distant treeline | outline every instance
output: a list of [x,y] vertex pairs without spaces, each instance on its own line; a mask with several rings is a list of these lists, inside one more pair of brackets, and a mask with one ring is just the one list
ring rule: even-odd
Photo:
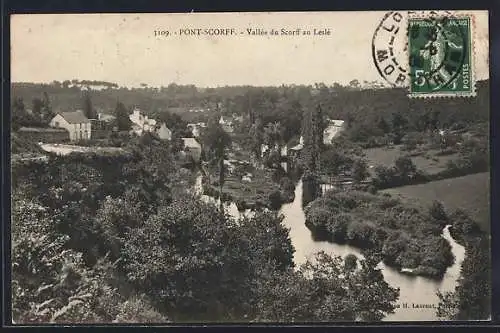
[[[284,85],[276,87],[259,87],[243,86],[208,88],[198,88],[193,85],[181,85],[171,84],[166,87],[154,88],[143,85],[139,88],[116,88],[115,84],[98,81],[74,81],[81,85],[87,83],[108,85],[108,89],[89,91],[93,107],[99,111],[113,113],[118,100],[129,109],[137,106],[147,113],[154,113],[168,111],[181,115],[188,121],[204,120],[215,110],[224,114],[234,114],[247,116],[253,122],[259,118],[264,125],[270,122],[280,122],[287,130],[286,141],[300,133],[303,111],[321,105],[325,116],[335,119],[345,120],[348,128],[346,133],[352,141],[363,143],[367,146],[383,145],[388,141],[400,141],[405,134],[416,131],[434,130],[444,128],[463,128],[472,123],[487,122],[489,118],[489,81],[479,81],[476,86],[477,96],[468,98],[410,99],[404,89],[378,88],[364,89],[356,85],[347,86],[318,84],[312,85]],[[22,98],[27,105],[34,98],[48,94],[53,111],[65,110],[84,109],[83,89],[77,85],[68,86],[68,81],[50,84],[12,83],[11,100]],[[212,109],[207,113],[188,113],[189,108],[199,108]]]

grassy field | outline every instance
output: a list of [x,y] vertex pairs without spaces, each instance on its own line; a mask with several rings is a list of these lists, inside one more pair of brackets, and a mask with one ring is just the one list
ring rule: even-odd
[[[430,149],[424,154],[416,156],[411,156],[411,158],[417,167],[418,168],[430,174],[434,174],[446,169],[446,164],[448,160],[452,160],[456,158],[458,154],[454,154],[442,156],[436,156],[437,150]],[[375,165],[393,166],[395,161],[399,156],[408,154],[408,152],[402,151],[400,146],[395,146],[392,148],[388,148],[384,147],[380,148],[371,148],[363,150],[365,153],[370,165]]]
[[413,202],[416,200],[424,205],[431,204],[434,199],[442,202],[448,212],[457,208],[461,208],[469,212],[470,216],[476,220],[484,231],[490,232],[490,174],[486,172],[466,176],[436,181],[424,184],[407,186],[383,190],[382,192],[391,194]]

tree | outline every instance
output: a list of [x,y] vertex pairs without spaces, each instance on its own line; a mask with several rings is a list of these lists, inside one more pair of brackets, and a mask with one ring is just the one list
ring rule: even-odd
[[110,277],[105,258],[98,262],[91,270],[84,264],[81,253],[68,248],[68,236],[58,233],[54,221],[57,217],[50,213],[46,207],[41,206],[38,202],[20,197],[15,197],[13,202],[12,265],[12,305],[13,319],[17,324],[28,323],[62,323],[81,322],[92,323],[110,320],[114,317],[113,311],[120,301],[120,297],[114,288],[107,283]]
[[461,266],[461,272],[459,281],[457,286],[453,292],[443,293],[437,293],[440,300],[437,314],[440,317],[450,320],[486,320],[491,318],[491,261],[489,240],[483,235],[482,237],[472,238],[468,238],[467,242],[465,258]]
[[[150,296],[155,304],[161,304],[175,320],[209,320],[220,319],[228,311],[236,310],[231,303],[237,299],[237,295],[230,291],[232,287],[238,290],[236,282],[241,275],[236,273],[238,263],[240,272],[246,272],[246,267],[242,265],[246,258],[232,257],[237,248],[229,244],[229,228],[234,222],[227,221],[222,212],[217,210],[214,206],[202,202],[196,198],[187,196],[179,196],[170,205],[162,206],[157,213],[152,215],[138,228],[130,229],[123,251],[123,260],[129,281],[141,291]],[[227,297],[230,293],[236,297]],[[234,276],[229,275],[234,270]]]
[[148,301],[144,299],[146,297],[139,297],[135,296],[130,299],[122,303],[118,307],[117,311],[118,313],[112,323],[128,323],[132,324],[137,323],[160,323],[162,324],[170,322],[166,317],[157,311]]
[[392,114],[392,128],[393,140],[394,144],[400,144],[403,137],[405,133],[407,127],[408,121],[403,117],[401,113],[397,112],[396,112]]
[[314,259],[307,261],[297,272],[289,271],[284,274],[272,274],[268,275],[261,287],[258,307],[259,311],[257,319],[261,321],[295,322],[314,321],[326,322],[339,321],[380,321],[388,314],[394,312],[399,294],[399,290],[391,287],[384,281],[382,273],[371,260],[362,260],[359,265],[360,269],[353,269],[353,265],[345,265],[341,257],[332,257],[323,252],[318,252]]
[[12,111],[12,119],[11,117],[13,131],[14,130],[15,131],[20,128],[18,127],[25,126],[28,122],[29,124],[29,118],[30,118],[25,108],[24,102],[22,98],[15,98],[17,97],[13,98]]
[[344,266],[347,271],[354,271],[357,267],[357,262],[358,262],[357,258],[354,254],[350,254],[346,256],[344,260]]
[[84,115],[89,119],[96,119],[97,117],[96,111],[95,110],[92,105],[91,98],[89,93],[88,91],[84,93],[83,109]]
[[315,111],[314,120],[314,131],[316,150],[317,148],[320,153],[323,149],[324,143],[324,132],[326,128],[326,125],[321,105],[318,104]]
[[34,120],[35,121],[39,123],[43,122],[42,121],[42,109],[44,105],[43,101],[39,98],[33,98],[32,103],[32,112]]
[[118,130],[122,131],[126,131],[130,130],[132,123],[129,117],[129,113],[123,103],[119,102],[118,101],[116,107],[115,111],[117,123]]
[[270,211],[268,212],[258,212],[252,217],[245,217],[239,221],[239,228],[235,232],[240,241],[252,245],[246,255],[253,260],[256,266],[260,266],[267,262],[280,271],[285,271],[294,267],[293,258],[294,249],[287,229],[282,223],[284,216],[275,212]]
[[52,119],[55,115],[52,110],[49,97],[46,91],[43,94],[42,108],[41,113],[41,117],[44,124],[48,124]]
[[378,121],[377,126],[382,132],[382,133],[387,134],[390,132],[390,126],[387,122],[383,116],[381,116]]
[[258,162],[261,158],[261,153],[262,145],[264,142],[263,135],[264,137],[264,129],[262,123],[262,122],[258,117],[253,124],[251,126],[249,130],[250,142],[250,149],[255,157],[255,158]]
[[264,129],[264,142],[268,145],[270,149],[275,149],[273,148],[277,145],[279,151],[282,141],[283,135],[283,131],[280,123],[279,122],[275,122],[267,125]]
[[415,165],[409,156],[399,156],[395,161],[395,166],[397,171],[401,176],[406,177],[410,177],[415,174],[417,170]]
[[429,120],[429,125],[431,130],[436,130],[439,128],[440,124],[439,117],[440,119],[440,111],[436,110],[432,110],[430,113]]
[[360,86],[359,80],[355,79],[354,79],[349,82],[349,86],[355,88],[359,88]]
[[187,123],[182,117],[177,114],[166,111],[156,112],[155,117],[157,119],[161,122],[165,122],[166,126],[171,130],[174,136],[184,137],[188,137],[187,134],[190,134],[192,137],[192,133],[188,133],[187,127]]
[[441,221],[445,221],[447,220],[447,216],[446,212],[442,203],[436,200],[434,200],[430,208],[429,209],[429,215],[435,219]]
[[320,129],[324,127],[323,123],[321,107],[319,106],[314,110],[310,109],[306,111],[303,121],[302,128],[302,134],[304,141],[304,147],[303,151],[304,165],[310,172],[317,173],[320,165],[320,159],[321,149],[323,145],[323,131]]
[[139,202],[120,198],[116,199],[108,197],[101,204],[99,209],[96,214],[95,222],[97,233],[101,241],[99,245],[105,252],[109,252],[112,260],[120,259],[120,252],[122,248],[129,230],[135,228],[137,228],[142,221],[142,217],[140,213]]
[[[231,139],[227,132],[221,127],[219,123],[211,120],[202,136],[202,140],[206,155],[205,155],[210,165],[214,166],[218,166],[219,180],[219,192],[222,197],[222,191],[225,174],[225,166],[224,164],[226,149],[230,147],[231,143]],[[222,210],[223,207],[222,198],[220,201]]]
[[353,164],[352,170],[352,174],[353,180],[357,183],[359,183],[366,179],[370,174],[368,171],[368,167],[367,162],[363,159],[356,159]]

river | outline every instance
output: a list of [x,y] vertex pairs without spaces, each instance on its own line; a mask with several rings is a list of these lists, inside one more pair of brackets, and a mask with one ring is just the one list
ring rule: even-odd
[[[454,264],[448,268],[442,280],[439,281],[423,277],[404,274],[393,268],[389,267],[382,263],[379,264],[385,279],[391,286],[400,288],[400,297],[398,303],[399,308],[396,309],[394,314],[389,315],[383,320],[388,321],[434,321],[439,320],[436,313],[439,300],[436,294],[438,290],[442,292],[453,291],[460,275],[460,267],[465,255],[465,248],[454,241],[449,232],[449,225],[443,229],[443,237],[450,243],[455,259]],[[292,203],[284,204],[280,210],[284,217],[284,225],[290,229],[289,234],[295,250],[294,261],[297,266],[303,263],[319,251],[323,251],[330,255],[345,256],[352,253],[361,259],[363,257],[359,249],[348,245],[342,245],[325,241],[317,241],[313,240],[311,232],[305,224],[305,216],[302,206],[302,181],[298,182],[295,191],[295,198]],[[238,218],[241,214],[234,203],[226,205],[226,210],[231,216]],[[198,177],[196,184],[197,192],[201,187],[201,177]],[[203,195],[204,200],[216,202],[213,198]],[[426,308],[421,305],[432,305],[436,308]],[[249,214],[248,210],[242,214]],[[419,309],[413,306],[420,305]]]

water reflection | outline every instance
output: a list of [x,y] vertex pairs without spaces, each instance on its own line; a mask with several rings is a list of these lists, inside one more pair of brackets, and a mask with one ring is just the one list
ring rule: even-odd
[[[438,281],[428,278],[404,274],[393,268],[389,267],[382,263],[379,264],[385,279],[391,286],[400,288],[399,308],[392,314],[386,317],[384,321],[433,321],[438,320],[436,313],[439,300],[436,294],[438,290],[442,292],[453,291],[460,274],[460,267],[465,255],[465,248],[454,241],[449,232],[449,225],[443,231],[443,237],[450,243],[455,259],[454,264],[448,268],[442,280]],[[290,238],[295,249],[294,262],[298,266],[313,257],[316,252],[323,251],[328,254],[345,257],[349,254],[355,254],[359,259],[364,259],[360,250],[352,246],[314,240],[310,231],[305,224],[305,216],[302,206],[303,184],[300,180],[295,189],[295,198],[293,202],[282,206],[280,211],[284,216],[284,224],[289,230]],[[242,215],[233,202],[226,206],[226,212],[238,219]],[[203,195],[203,199],[218,204],[219,200]],[[197,187],[201,189],[201,176],[199,182],[197,178]],[[321,190],[326,190],[332,187],[323,185]],[[428,308],[424,306],[434,306],[434,308]],[[247,211],[242,214],[252,214]]]

